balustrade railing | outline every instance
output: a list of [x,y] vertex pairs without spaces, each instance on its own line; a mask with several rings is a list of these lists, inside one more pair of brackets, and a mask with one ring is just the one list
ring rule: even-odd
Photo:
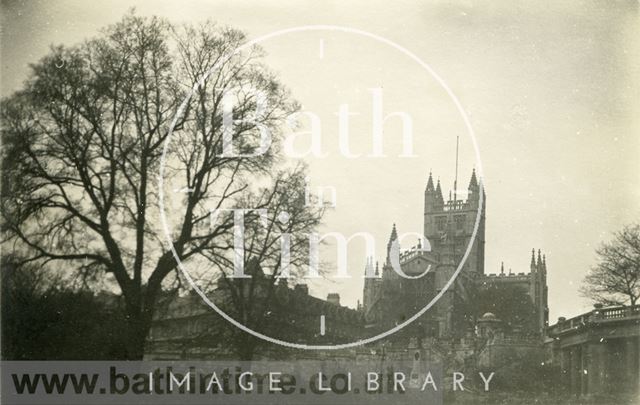
[[569,330],[575,329],[589,324],[593,324],[610,320],[622,320],[628,318],[640,317],[640,305],[636,305],[634,306],[626,306],[606,308],[597,308],[587,313],[568,319],[561,319],[554,325],[549,327],[548,332],[549,335],[554,335]]

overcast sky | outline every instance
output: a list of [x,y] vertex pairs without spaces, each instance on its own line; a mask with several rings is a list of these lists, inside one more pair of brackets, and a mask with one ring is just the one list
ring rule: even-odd
[[[383,248],[394,221],[402,233],[422,231],[422,195],[430,169],[442,182],[446,193],[453,185],[455,138],[460,135],[460,188],[466,188],[472,168],[483,168],[487,197],[486,272],[497,272],[502,261],[515,272],[528,272],[531,247],[540,248],[548,256],[550,321],[560,316],[571,316],[588,309],[590,303],[579,297],[577,289],[588,268],[594,264],[594,248],[619,228],[640,218],[640,24],[637,1],[461,1],[307,1],[205,1],[170,2],[2,1],[2,96],[18,89],[28,73],[28,65],[44,55],[51,44],[72,44],[98,34],[100,28],[118,20],[133,5],[141,15],[161,15],[174,22],[199,21],[208,18],[242,29],[252,38],[290,27],[314,24],[329,24],[355,28],[380,35],[413,52],[433,68],[458,97],[475,130],[482,163],[476,162],[471,142],[458,112],[442,87],[416,63],[392,47],[355,34],[321,31],[288,34],[261,43],[268,53],[267,61],[306,109],[317,114],[322,120],[323,146],[330,155],[325,159],[309,159],[312,184],[336,186],[339,205],[328,215],[325,229],[351,234],[362,230],[376,235],[379,246],[376,258],[383,260]],[[371,149],[371,87],[384,89],[384,112],[405,111],[413,120],[415,159],[400,158],[400,118],[390,118],[384,129],[388,159],[346,159],[337,152],[337,106],[346,102],[354,115],[350,128],[352,150],[364,153]],[[361,297],[364,249],[356,246],[348,261],[354,278],[347,282],[313,288],[317,296],[336,289],[350,306]]]

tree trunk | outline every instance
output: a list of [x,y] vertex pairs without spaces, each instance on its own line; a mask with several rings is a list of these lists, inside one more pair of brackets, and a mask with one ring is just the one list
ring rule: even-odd
[[255,337],[254,337],[243,331],[240,331],[241,335],[239,339],[236,340],[236,351],[241,361],[251,361],[255,353]]
[[127,360],[142,360],[145,352],[145,343],[150,330],[157,301],[161,286],[161,282],[167,272],[160,272],[156,269],[150,278],[147,286],[127,290],[129,295],[125,294],[127,323],[128,329],[128,340],[126,350],[126,356]]
[[142,360],[144,355],[146,339],[150,330],[151,322],[144,319],[145,317],[138,314],[135,315],[127,314],[128,320],[127,347],[125,348],[126,356],[126,360]]
[[127,332],[127,339],[125,351],[127,360],[142,360],[145,352],[145,343],[151,327],[155,304],[155,295],[151,296],[147,296],[145,300],[141,299],[143,293],[135,294],[135,298],[128,300],[128,305],[126,306]]

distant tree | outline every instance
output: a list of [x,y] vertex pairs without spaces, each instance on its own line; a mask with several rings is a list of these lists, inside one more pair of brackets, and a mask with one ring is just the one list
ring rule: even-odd
[[585,297],[606,305],[620,305],[625,304],[636,305],[640,296],[640,224],[626,226],[621,230],[615,233],[611,241],[602,243],[596,251],[598,263],[589,271],[584,280],[581,292]]
[[498,318],[503,321],[504,328],[508,331],[518,330],[522,333],[537,333],[536,314],[536,310],[529,296],[525,290],[519,287],[506,285],[502,286],[489,285],[485,288],[481,288],[474,292],[467,303],[467,313],[472,315],[470,320],[474,323],[487,312],[493,313]]
[[[299,107],[261,61],[263,53],[257,46],[231,55],[246,39],[242,32],[208,23],[178,28],[159,18],[141,18],[132,13],[105,30],[101,37],[70,48],[58,47],[31,68],[33,73],[21,91],[2,101],[3,180],[2,217],[5,231],[4,248],[28,254],[23,263],[35,263],[55,272],[62,268],[114,284],[122,293],[129,333],[125,357],[140,360],[159,294],[168,282],[177,280],[177,258],[183,263],[206,256],[228,258],[233,245],[226,242],[234,224],[233,215],[220,215],[218,222],[210,221],[213,209],[245,208],[243,202],[262,184],[268,195],[290,176],[300,177],[303,168],[288,168],[279,154],[282,123]],[[167,215],[171,235],[160,232],[158,176],[163,148],[180,105],[184,108],[176,120],[165,166]],[[271,148],[256,156],[255,152],[265,130],[271,134]],[[254,209],[269,209],[273,199],[257,200]],[[224,126],[229,108],[237,125]],[[261,219],[253,214],[245,216],[245,226]],[[231,143],[236,153],[225,153]],[[170,238],[172,249],[167,248],[166,239]]]
[[44,269],[31,265],[15,266],[11,256],[4,256],[2,260],[2,288],[1,292],[2,332],[1,336],[3,360],[76,360],[115,359],[123,357],[126,335],[126,325],[123,315],[119,311],[118,300],[110,300],[114,295],[97,295],[83,288],[72,288],[58,275],[52,275]]

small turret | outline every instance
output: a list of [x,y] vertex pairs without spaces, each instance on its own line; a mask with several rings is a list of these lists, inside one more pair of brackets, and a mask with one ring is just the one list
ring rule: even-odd
[[367,257],[365,268],[365,277],[371,277],[372,274],[374,274],[373,261],[374,260],[370,257]]
[[391,263],[390,258],[390,254],[394,241],[398,241],[398,236],[396,226],[394,222],[393,226],[389,240],[387,246],[387,252],[386,263],[389,264]]
[[434,184],[432,174],[430,171],[427,185],[425,191],[424,199],[425,203],[425,212],[433,212],[439,210],[443,204],[442,196],[441,195],[441,191],[438,191],[439,189],[434,188]]

